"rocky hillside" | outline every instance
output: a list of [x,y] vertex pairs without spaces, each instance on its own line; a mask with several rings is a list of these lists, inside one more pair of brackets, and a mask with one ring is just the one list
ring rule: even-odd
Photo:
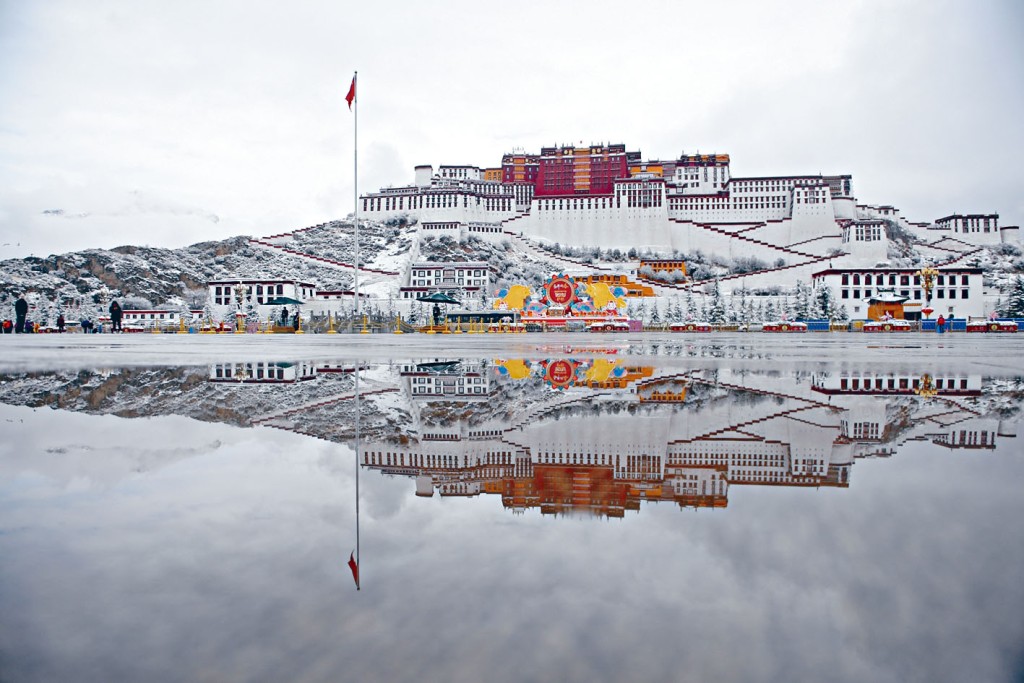
[[[108,250],[97,249],[49,256],[0,261],[0,319],[13,316],[13,300],[24,293],[31,307],[30,318],[51,325],[60,311],[72,319],[97,317],[115,297],[128,308],[201,308],[206,299],[206,282],[215,279],[244,278],[282,278],[308,280],[325,289],[351,289],[352,271],[343,265],[355,262],[355,239],[351,222],[334,221],[288,233],[260,246],[241,236],[221,241],[200,243],[179,249],[126,246]],[[528,250],[512,240],[489,242],[471,236],[462,244],[446,236],[417,235],[407,224],[360,223],[360,262],[383,273],[405,273],[410,259],[443,262],[472,260],[488,262],[494,276],[493,289],[519,283],[536,286],[554,271],[566,268],[569,247]],[[986,286],[1005,291],[1024,270],[1024,256],[1016,245],[1000,245],[973,253],[964,263],[984,269]],[[698,278],[720,276],[745,264],[719,264],[712,255],[694,254],[679,255],[691,265],[690,277]],[[890,259],[893,265],[910,266],[922,263],[913,240],[903,233],[890,235],[893,247]],[[584,260],[599,268],[623,268],[625,255],[596,251],[581,259],[571,255],[582,268]],[[392,295],[402,283],[402,276],[378,275],[369,290],[383,297]]]

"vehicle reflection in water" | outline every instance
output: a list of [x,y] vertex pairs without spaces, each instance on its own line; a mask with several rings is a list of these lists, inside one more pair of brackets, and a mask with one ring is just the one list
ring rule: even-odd
[[[645,502],[675,504],[682,508],[726,508],[732,486],[847,488],[856,459],[893,456],[908,441],[927,442],[946,449],[993,450],[1001,440],[1015,437],[1014,429],[999,415],[991,414],[1001,394],[976,374],[888,373],[856,368],[835,372],[784,373],[726,369],[663,370],[604,355],[540,359],[426,359],[383,367],[364,367],[361,416],[369,421],[357,449],[364,468],[414,479],[417,497],[497,495],[505,508],[518,513],[535,507],[543,514],[578,513],[620,518]],[[351,441],[353,386],[340,394],[252,417],[251,424],[280,428],[331,440]],[[354,364],[250,363],[211,366],[209,381],[254,384],[298,383],[339,374],[353,374]]]

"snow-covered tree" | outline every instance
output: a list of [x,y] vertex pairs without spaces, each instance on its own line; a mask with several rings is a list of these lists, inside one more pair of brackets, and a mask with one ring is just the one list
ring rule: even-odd
[[207,300],[203,308],[203,312],[202,316],[205,323],[215,326],[221,322],[222,318],[219,312],[219,307],[214,306],[210,300]]
[[251,299],[246,299],[243,311],[245,314],[245,323],[246,331],[251,332],[257,331],[260,320],[259,310],[254,300],[250,298]]
[[1010,282],[1006,289],[1006,302],[1004,305],[1005,316],[1012,318],[1024,318],[1024,276],[1016,274]]
[[652,301],[652,305],[648,320],[646,322],[652,325],[659,325],[661,322],[661,317],[659,312],[659,308],[657,303],[657,299]]
[[682,320],[682,309],[679,294],[674,294],[669,306],[667,314],[667,318],[672,321],[677,321]]
[[711,301],[708,314],[708,321],[714,324],[724,324],[727,320],[727,314],[726,305],[721,293],[719,282],[716,278],[713,284],[711,295]]
[[418,325],[422,324],[423,318],[423,303],[417,300],[411,304],[408,322],[413,325]]
[[762,322],[766,321],[766,317],[764,305],[763,301],[759,301],[754,304],[753,309],[752,321],[758,322]]
[[691,289],[687,291],[685,305],[685,315],[687,319],[692,320],[698,318],[698,309]]
[[187,301],[183,299],[178,307],[178,313],[181,321],[183,321],[186,328],[190,326],[192,322],[190,306]]
[[794,318],[799,320],[811,318],[811,314],[810,287],[801,280],[798,280],[793,291],[794,297],[794,303],[791,311]]
[[832,297],[831,289],[826,286],[822,286],[816,294],[814,298],[814,305],[812,315],[817,318],[830,320],[834,320],[835,310],[835,303]]

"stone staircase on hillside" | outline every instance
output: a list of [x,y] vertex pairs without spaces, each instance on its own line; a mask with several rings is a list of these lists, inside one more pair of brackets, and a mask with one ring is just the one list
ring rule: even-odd
[[[669,221],[682,225],[691,225],[697,228],[708,231],[712,231],[723,236],[757,245],[759,247],[782,253],[792,257],[794,256],[807,259],[819,258],[817,254],[812,254],[787,247],[777,245],[758,239],[745,236],[742,232],[733,232],[719,228],[713,225],[704,223],[700,223],[673,218],[669,218]],[[753,226],[755,227],[762,227],[763,225]]]
[[327,222],[312,226],[305,227],[283,233],[273,235],[269,235],[262,238],[263,240],[268,241],[282,239],[293,239],[297,234],[311,230],[321,229],[331,225],[331,222]]

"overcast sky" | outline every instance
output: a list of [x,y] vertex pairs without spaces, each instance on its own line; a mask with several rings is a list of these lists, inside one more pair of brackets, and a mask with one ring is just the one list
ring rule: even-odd
[[1002,224],[1024,224],[1024,125],[1024,4],[1016,0],[860,1],[588,2],[333,2],[89,0],[0,1],[0,259],[130,244],[174,247],[241,234],[266,235],[346,216],[353,208],[353,117],[343,100],[354,71],[359,70],[359,191],[410,183],[416,163],[497,166],[503,152],[563,143],[620,142],[654,160],[697,151],[730,153],[734,176],[851,172],[859,202],[895,204],[909,220],[931,220],[955,212],[1000,212]]

